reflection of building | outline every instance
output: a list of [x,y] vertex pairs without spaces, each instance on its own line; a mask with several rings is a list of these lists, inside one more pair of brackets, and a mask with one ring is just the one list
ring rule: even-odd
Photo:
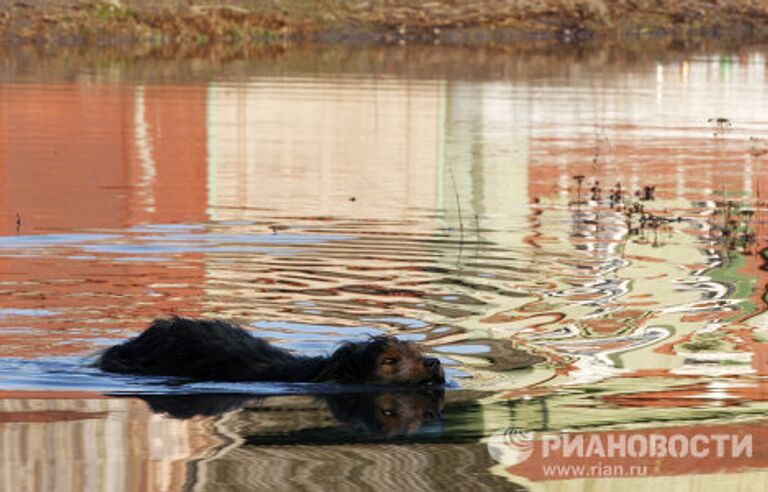
[[[361,78],[320,79],[258,77],[236,85],[213,83],[208,89],[208,210],[214,220],[237,220],[263,218],[289,224],[314,223],[321,217],[332,219],[364,218],[368,233],[375,231],[390,234],[401,232],[403,225],[396,221],[410,216],[414,210],[434,211],[437,198],[438,116],[442,94],[437,83]],[[310,274],[306,268],[281,259],[281,274],[275,277],[273,258],[229,255],[225,262],[215,253],[207,255],[207,291],[212,298],[242,294],[244,298],[260,304],[249,309],[271,311],[269,293],[278,285],[293,292],[277,302],[282,310],[292,302],[315,299],[322,291],[338,302],[355,294],[339,292],[340,287],[365,281],[367,267],[380,267],[373,251],[370,256],[346,255],[317,262],[317,270]],[[356,280],[324,275],[340,268],[358,272]],[[219,315],[241,315],[242,305],[217,307]],[[299,310],[273,315],[301,322],[305,315]],[[243,234],[253,233],[253,227],[232,224],[227,231]],[[371,249],[370,243],[349,243],[346,247]],[[308,241],[303,252],[310,259],[315,246]],[[354,306],[348,306],[346,316],[354,322]],[[348,230],[348,237],[354,239],[356,225]],[[367,275],[371,282],[378,282],[379,274]],[[323,243],[323,236],[318,236],[310,242]]]
[[[574,189],[573,175],[587,176],[587,189],[596,178],[606,190],[621,182],[625,190],[637,190],[645,185],[654,185],[665,208],[690,211],[692,201],[708,201],[711,209],[715,200],[733,200],[753,205],[768,189],[764,159],[751,156],[750,147],[765,148],[766,142],[752,144],[748,139],[764,134],[760,124],[765,112],[765,102],[759,97],[751,104],[740,104],[739,99],[761,94],[766,77],[765,56],[759,52],[737,59],[727,56],[712,56],[709,60],[683,61],[667,64],[656,64],[655,71],[618,73],[612,86],[620,89],[605,89],[592,86],[573,89],[581,111],[557,111],[573,97],[556,86],[542,90],[533,124],[539,130],[530,143],[532,156],[539,164],[531,167],[530,192],[533,197],[552,197],[552,183],[560,183]],[[747,299],[761,309],[766,307],[763,290],[768,278],[759,255],[745,256],[738,275],[757,279],[757,290]],[[726,123],[718,125],[716,118],[728,117]],[[763,249],[767,243],[758,243],[757,250]],[[754,309],[745,302],[745,311]]]
[[[732,200],[753,205],[768,185],[762,162],[750,154],[750,136],[759,132],[764,103],[738,104],[737,99],[753,92],[765,79],[765,58],[759,54],[743,58],[737,71],[729,57],[714,57],[708,62],[683,62],[656,66],[655,72],[618,74],[610,89],[588,86],[574,88],[576,105],[581,111],[559,111],[572,98],[558,87],[541,88],[532,124],[539,130],[530,143],[532,161],[529,188],[532,196],[553,199],[552,184],[559,183],[561,191],[568,189],[573,200],[576,186],[573,176],[586,175],[584,193],[598,179],[606,195],[619,181],[629,193],[646,185],[656,186],[659,202],[645,203],[647,207],[676,215],[697,216],[704,225],[714,210],[714,200]],[[707,232],[698,224],[675,228],[676,232],[661,249],[629,243],[620,256],[631,261],[617,273],[629,281],[643,278],[650,267],[658,271],[657,282],[634,282],[630,295],[616,300],[625,306],[635,304],[649,317],[644,323],[673,325],[677,336],[665,342],[670,346],[708,324],[743,318],[767,307],[762,297],[768,278],[761,255],[735,255],[714,269],[706,269],[713,262],[703,252]],[[717,297],[703,286],[685,278],[704,274],[724,286],[735,305],[707,311],[704,306],[692,306],[698,300]],[[683,362],[660,361],[671,354],[657,345],[622,359],[630,367],[673,367]],[[625,324],[607,318],[590,323],[608,334],[627,328]],[[713,118],[727,115],[729,122],[719,126]],[[760,251],[768,244],[761,238],[755,248]],[[641,88],[654,88],[643,99]],[[590,247],[596,247],[601,242],[592,236]]]
[[[241,445],[221,449],[214,457],[196,463],[195,470],[199,478],[192,489],[197,492],[217,490],[226,484],[236,490],[289,490],[300,489],[335,490],[354,489],[419,491],[479,489],[500,490],[509,485],[504,478],[487,473],[493,462],[482,443],[473,442],[440,442],[440,435],[444,432],[446,436],[475,431],[468,422],[467,413],[475,409],[470,405],[448,405],[439,431],[425,442],[389,441],[377,435],[368,435],[372,431],[364,426],[363,420],[379,418],[377,413],[360,412],[355,421],[353,415],[360,409],[352,405],[341,410],[354,420],[350,422],[341,423],[319,399],[305,396],[271,397],[249,404],[244,411],[231,414],[217,423],[217,431],[241,440]],[[402,429],[417,430],[418,426],[405,425]],[[401,417],[406,420],[409,412],[405,411]]]
[[[714,263],[702,250],[706,231],[697,231],[699,225],[674,226],[675,232],[659,249],[653,240],[624,242],[623,217],[603,210],[599,223],[574,231],[556,224],[570,224],[574,216],[564,210],[567,201],[575,199],[574,175],[586,176],[583,193],[587,197],[594,182],[599,180],[605,197],[618,181],[629,194],[645,185],[657,186],[657,201],[645,205],[683,215],[697,215],[704,224],[720,189],[731,199],[753,202],[768,185],[762,166],[749,152],[751,132],[759,132],[764,103],[738,104],[737,99],[751,93],[765,80],[765,59],[761,54],[744,57],[736,71],[730,58],[713,58],[711,62],[687,61],[610,74],[610,85],[597,85],[591,78],[562,76],[510,88],[480,84],[449,84],[445,118],[445,161],[465,168],[454,172],[458,190],[452,190],[451,167],[440,167],[444,208],[455,210],[455,193],[462,197],[465,229],[475,213],[494,230],[483,237],[511,250],[530,241],[531,246],[514,250],[521,266],[530,264],[535,273],[549,273],[550,286],[537,292],[524,280],[519,281],[520,289],[533,294],[529,299],[485,296],[486,310],[461,323],[472,332],[509,336],[524,330],[537,333],[576,326],[575,343],[586,337],[605,338],[610,351],[597,349],[593,355],[617,361],[628,370],[673,370],[685,362],[669,348],[712,322],[738,319],[766,306],[762,298],[768,277],[760,254],[737,257],[716,271],[706,269]],[[725,286],[735,304],[725,309],[696,303],[713,295],[711,287],[690,278],[704,274]],[[674,335],[651,344],[620,339],[654,325],[673,328]],[[561,321],[542,328],[536,324],[543,316],[565,313]],[[726,114],[734,126],[721,129],[710,118]],[[529,214],[526,205],[535,200],[542,204]],[[560,265],[545,258],[564,255]],[[515,158],[519,155],[524,171],[518,171]],[[581,219],[594,221],[598,215],[586,215]],[[471,245],[463,253],[472,258]],[[710,201],[702,207],[692,202]],[[482,197],[483,207],[474,205]],[[464,275],[476,274],[471,268]]]
[[219,443],[198,420],[175,420],[148,413],[145,405],[132,399],[110,399],[87,394],[33,394],[23,393],[5,394],[0,402],[0,441],[3,447],[0,462],[0,492],[67,491],[140,492],[182,490],[187,482],[190,462],[201,457],[205,451]]
[[132,90],[120,85],[106,84],[66,84],[57,86],[43,85],[4,85],[0,106],[0,170],[3,204],[0,232],[6,234],[15,232],[14,216],[21,213],[24,232],[124,227],[144,222],[200,221],[204,219],[206,186],[205,89],[196,87],[161,86],[150,88],[138,87]]
[[[527,88],[499,82],[489,83],[446,82],[442,85],[444,104],[441,114],[441,146],[439,168],[441,198],[438,206],[448,212],[446,219],[453,228],[458,227],[457,214],[460,206],[465,227],[474,230],[476,215],[483,220],[504,218],[508,228],[514,230],[525,225],[529,199],[527,187],[529,168],[528,144],[529,136],[529,101],[519,95],[529,96]],[[517,242],[523,235],[517,234]]]
[[195,491],[216,491],[221,483],[232,484],[235,490],[274,490],[295,489],[344,490],[347,485],[350,489],[427,491],[440,490],[517,490],[503,478],[492,475],[486,470],[494,465],[482,444],[415,444],[409,445],[386,444],[336,446],[334,445],[250,446],[236,449],[211,465],[207,472],[210,481],[195,488]]
[[436,121],[440,102],[440,92],[437,84],[359,79],[317,80],[261,78],[236,86],[213,84],[208,93],[209,201],[214,219],[242,218],[248,209],[278,209],[281,213],[379,218],[398,216],[406,208],[433,208],[435,204],[435,166],[437,162],[439,128]]
[[133,186],[138,185],[140,192],[130,195],[134,200],[139,197],[139,203],[131,203],[132,223],[143,222],[162,223],[185,222],[200,222],[206,219],[207,183],[206,163],[207,159],[207,131],[205,117],[206,91],[203,87],[191,86],[165,85],[161,86],[141,86],[134,89],[133,131],[134,145],[131,150],[131,179]]
[[[482,443],[414,443],[408,446],[395,442],[334,443],[332,437],[337,423],[322,403],[310,397],[278,397],[257,401],[244,411],[229,413],[215,417],[178,420],[150,413],[145,404],[132,398],[104,398],[86,394],[6,393],[0,401],[0,492],[72,491],[121,492],[240,490],[319,488],[326,490],[343,488],[346,484],[360,488],[363,484],[378,490],[431,490],[483,486],[495,490],[504,487],[506,480],[486,472],[494,464]],[[454,421],[467,424],[460,406]],[[322,442],[303,441],[311,435]],[[349,428],[350,435],[358,436],[356,428]]]
[[[1,235],[84,232],[90,229],[115,230],[145,223],[200,222],[205,220],[206,190],[205,88],[193,86],[127,87],[115,84],[66,84],[56,85],[3,85],[0,101],[0,229]],[[95,309],[129,329],[143,324],[145,319],[180,307],[162,295],[152,295],[152,285],[177,283],[175,273],[161,264],[149,262],[114,262],[119,253],[69,259],[67,248],[59,248],[56,254],[16,254],[0,256],[0,274],[22,286],[4,298],[3,308],[19,309],[42,308],[56,312],[64,309],[71,315],[30,321],[32,326],[42,325],[46,333],[3,333],[3,355],[70,353],[89,348],[87,343],[70,343],[68,329],[81,329],[93,322],[87,313]],[[193,266],[183,272],[183,287],[173,290],[184,297],[184,312],[195,314],[203,269]],[[21,214],[21,229],[16,232],[15,213]]]
[[[623,223],[603,211],[601,227],[583,226],[576,236],[569,226],[575,215],[564,207],[575,193],[573,175],[586,175],[589,188],[597,178],[605,191],[620,180],[625,190],[655,184],[659,201],[647,205],[691,216],[707,210],[694,202],[715,199],[723,188],[729,198],[753,203],[768,190],[763,165],[749,155],[749,132],[763,130],[756,122],[764,121],[764,101],[749,105],[737,104],[737,98],[762,92],[753,90],[765,80],[765,59],[759,56],[747,59],[743,70],[724,72],[704,62],[659,66],[653,71],[617,73],[608,87],[595,85],[591,80],[549,80],[523,94],[517,105],[526,109],[528,131],[525,143],[526,190],[515,195],[540,203],[528,227],[518,232],[488,234],[488,238],[511,249],[520,246],[525,235],[534,233],[535,247],[515,250],[535,281],[545,275],[550,285],[528,299],[495,297],[483,290],[486,312],[460,320],[469,333],[534,338],[555,330],[573,329],[571,338],[559,333],[547,348],[580,360],[563,368],[550,388],[572,383],[574,394],[550,394],[541,384],[532,390],[533,401],[547,401],[528,416],[518,404],[524,391],[492,398],[515,405],[508,415],[499,415],[493,404],[488,406],[486,426],[502,432],[509,427],[552,431],[581,429],[596,434],[618,424],[651,434],[671,422],[698,422],[673,428],[682,432],[694,432],[702,422],[713,426],[746,413],[761,415],[766,410],[763,386],[740,394],[737,387],[711,385],[710,375],[765,372],[765,349],[744,329],[743,343],[722,357],[722,365],[694,355],[677,354],[674,349],[691,334],[766,307],[762,298],[767,278],[760,255],[741,256],[718,268],[703,250],[702,236],[696,225],[674,226],[676,232],[656,247],[651,240],[625,243],[610,228]],[[530,474],[530,470],[495,468],[502,475],[527,478],[557,490],[572,490],[611,483],[665,488],[679,479],[666,476],[687,475],[682,483],[707,482],[708,467],[683,459],[645,479],[603,479],[558,481]],[[482,196],[489,180],[482,163],[471,163],[472,159],[493,144],[498,124],[481,132],[482,110],[470,104],[460,122],[476,140],[466,145],[462,161],[468,170],[457,175],[461,196]],[[742,473],[743,462],[725,465],[719,483],[726,488],[765,483],[765,473]],[[492,224],[494,215],[503,216],[502,226],[512,229],[524,211],[513,212],[503,200],[488,200],[482,212]],[[724,137],[713,138],[709,118],[728,115],[734,126]],[[480,269],[470,246],[463,279],[494,286],[499,283],[472,276]],[[702,386],[673,401],[647,390],[652,387],[672,394],[681,391],[684,381],[698,381]],[[454,208],[449,173],[442,171],[446,208]],[[724,297],[735,303],[721,306],[700,301]],[[543,317],[565,314],[561,321],[539,324]],[[520,291],[537,292],[521,278]],[[747,432],[758,424],[741,425],[738,432]],[[462,201],[466,217],[476,212]],[[458,286],[456,290],[473,296],[478,293]],[[514,189],[512,181],[499,178],[495,184],[502,182]],[[655,340],[646,328],[659,328]],[[637,395],[631,404],[615,405]],[[506,130],[504,137],[511,140],[514,133]],[[561,261],[541,261],[559,255]],[[477,387],[489,387],[483,379]],[[681,399],[696,404],[680,405]],[[594,221],[595,214],[582,217]]]
[[122,204],[122,196],[129,187],[129,162],[125,157],[132,145],[132,97],[117,86],[108,85],[80,86],[72,84],[60,86],[23,85],[4,87],[0,107],[0,134],[5,142],[0,159],[4,180],[2,184],[6,204],[15,208],[2,210],[1,230],[5,233],[12,232],[13,221],[4,219],[19,212],[26,227],[70,229],[80,227],[110,227],[126,225],[127,210]]

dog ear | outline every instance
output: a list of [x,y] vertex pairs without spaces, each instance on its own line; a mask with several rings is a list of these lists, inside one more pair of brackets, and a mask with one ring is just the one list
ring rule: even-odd
[[315,379],[318,381],[334,381],[344,383],[348,383],[362,381],[365,376],[364,369],[361,364],[363,356],[360,344],[345,343],[336,350],[328,359],[325,366]]

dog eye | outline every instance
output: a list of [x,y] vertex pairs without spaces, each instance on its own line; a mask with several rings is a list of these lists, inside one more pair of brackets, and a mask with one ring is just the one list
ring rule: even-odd
[[382,361],[382,365],[392,365],[397,363],[397,359],[395,358],[386,358]]
[[392,417],[396,416],[396,412],[394,410],[390,409],[382,409],[381,412],[384,416],[388,417]]

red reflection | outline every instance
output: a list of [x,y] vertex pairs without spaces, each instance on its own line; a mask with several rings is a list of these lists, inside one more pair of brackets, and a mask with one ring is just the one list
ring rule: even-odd
[[[207,205],[206,90],[205,86],[161,86],[148,88],[102,83],[75,83],[62,85],[5,85],[0,103],[0,234],[7,236],[52,233],[84,232],[90,229],[117,230],[145,223],[205,222]],[[194,315],[199,313],[205,274],[199,253],[176,254],[174,263],[184,268],[168,268],[167,263],[113,261],[117,253],[69,260],[66,249],[60,248],[53,257],[42,253],[27,257],[20,248],[0,258],[0,278],[4,281],[2,309],[44,309],[58,313],[54,316],[1,320],[2,324],[22,325],[31,329],[7,329],[0,334],[0,356],[55,355],[92,349],[87,341],[105,327],[137,330],[149,318],[173,311]],[[21,215],[21,229],[17,232],[16,213]],[[83,255],[82,251],[72,249],[72,256]]]

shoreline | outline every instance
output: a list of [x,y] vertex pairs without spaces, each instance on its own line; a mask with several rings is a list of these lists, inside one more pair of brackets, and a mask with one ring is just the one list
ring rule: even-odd
[[161,7],[148,0],[79,1],[75,0],[0,0],[0,44],[112,45],[117,44],[190,44],[243,43],[274,44],[291,42],[480,45],[513,44],[523,41],[553,41],[614,40],[662,37],[679,39],[716,38],[755,40],[768,40],[768,1],[722,0],[715,4],[701,0],[692,0],[682,5],[674,0],[622,2],[602,0],[542,0],[530,2],[510,2],[503,0],[481,0],[470,5],[454,0],[438,0],[416,3],[411,0],[265,0],[235,0],[228,3],[193,0],[187,4],[165,2]]

